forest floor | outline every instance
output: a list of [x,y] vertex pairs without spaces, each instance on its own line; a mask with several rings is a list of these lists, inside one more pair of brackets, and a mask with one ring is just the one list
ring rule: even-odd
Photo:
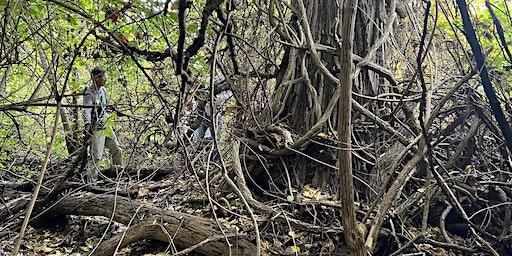
[[[99,216],[76,216],[70,215],[67,224],[45,229],[34,228],[29,226],[21,247],[23,255],[51,256],[64,255],[90,255],[100,243],[126,231],[127,226],[111,220],[107,217]],[[111,188],[117,186],[118,190],[126,189],[131,191],[138,190],[131,198],[138,201],[156,206],[164,210],[170,209],[199,216],[208,216],[207,200],[202,193],[193,175],[185,175],[182,170],[180,173],[170,173],[157,181],[132,182],[125,180],[114,183],[104,180],[93,187],[97,190],[106,191],[115,195],[115,189]],[[132,245],[120,249],[116,255],[169,255],[177,248],[170,248],[169,243],[154,241],[141,241]],[[0,239],[0,255],[8,255],[12,252],[15,236],[10,235],[10,239],[4,238]],[[73,196],[88,195],[94,195],[94,192],[79,191],[73,192]],[[7,196],[2,198],[6,202],[15,199]],[[147,187],[152,187],[151,191]]]
[[[20,248],[23,255],[49,256],[54,255],[106,255],[96,253],[102,245],[119,237],[129,236],[129,230],[136,225],[126,225],[138,216],[140,221],[146,220],[168,232],[164,237],[153,236],[154,240],[133,239],[128,245],[113,243],[118,255],[204,255],[186,250],[213,237],[221,230],[226,237],[233,235],[249,242],[249,248],[253,248],[257,240],[253,221],[242,199],[226,183],[222,176],[223,168],[212,162],[205,162],[201,156],[193,158],[194,168],[187,168],[185,162],[174,155],[172,164],[133,168],[125,167],[123,175],[116,179],[106,177],[99,183],[93,186],[85,184],[78,173],[68,182],[68,187],[63,189],[55,203],[57,209],[61,207],[66,214],[59,217],[67,219],[67,223],[52,225],[51,229],[29,227]],[[300,191],[292,188],[293,198],[280,197],[270,196],[251,186],[255,200],[265,203],[263,207],[255,206],[260,238],[262,255],[346,255],[339,203],[327,192],[305,185]],[[406,251],[420,251],[429,255],[487,255],[481,245],[475,245],[475,240],[471,236],[456,234],[468,229],[460,225],[460,219],[443,204],[439,204],[439,198],[433,198],[430,213],[436,220],[443,219],[446,229],[431,221],[425,233],[421,234],[422,212],[422,200],[414,200],[416,194],[423,191],[403,191],[409,195],[396,205],[394,209],[406,209],[398,213],[394,211],[388,214],[376,247],[376,255],[388,255],[402,248]],[[24,212],[21,207],[18,212],[9,213],[0,227],[0,255],[9,255],[13,248]],[[29,199],[32,188],[19,185],[27,183],[4,180],[0,217],[5,213],[5,205],[10,209],[16,209],[15,204]],[[50,169],[42,190],[42,195],[47,194],[65,168]],[[371,200],[364,203],[357,202],[357,218],[362,220],[371,207]],[[77,211],[58,204],[67,198],[75,200]],[[98,207],[117,207],[125,212],[97,211]],[[200,239],[192,233],[203,226],[207,236]],[[261,212],[270,206],[276,214],[266,215]],[[232,171],[233,159],[227,159],[226,168]],[[105,201],[104,205],[97,203],[112,197],[115,201]],[[127,215],[124,222],[117,217],[123,214]],[[93,204],[91,209],[83,210],[89,203]],[[227,255],[217,251],[210,255]],[[240,255],[255,255],[253,251]],[[137,175],[133,175],[133,170],[137,170]],[[153,220],[146,216],[156,216]],[[227,241],[219,241],[222,246]],[[481,190],[484,195],[490,192]],[[112,170],[105,170],[105,175]],[[160,216],[166,214],[168,219]]]
[[[225,202],[226,209],[218,208],[214,205],[215,215],[205,192],[205,175],[202,171],[196,175],[190,173],[187,169],[183,168],[167,174],[155,180],[144,180],[135,182],[128,179],[123,179],[116,182],[105,180],[94,186],[90,186],[87,192],[83,190],[85,183],[77,182],[81,184],[82,189],[69,190],[62,193],[62,198],[71,195],[78,197],[102,194],[110,194],[115,195],[117,191],[131,191],[130,199],[157,207],[162,210],[171,210],[215,220],[227,230],[234,230],[241,233],[250,232],[254,230],[251,220],[244,216],[243,202],[231,192],[217,190],[217,194],[224,196],[219,201]],[[62,255],[90,255],[101,242],[122,234],[127,230],[127,225],[112,221],[110,217],[98,216],[80,216],[72,215],[67,218],[67,224],[54,226],[50,228],[34,228],[29,226],[20,248],[23,255],[51,256]],[[263,234],[269,231],[273,233],[281,233],[278,229],[291,229],[283,234],[273,236],[262,236],[262,255],[295,255],[295,253],[321,251],[325,253],[334,252],[338,246],[334,245],[342,240],[342,230],[338,229],[341,224],[336,219],[332,219],[332,230],[327,230],[327,237],[320,232],[303,230],[292,231],[291,227],[276,226],[272,223],[260,230]],[[177,248],[171,243],[145,240],[138,242],[120,249],[116,255],[171,255],[187,248]],[[304,190],[295,195],[305,201],[322,201],[335,204],[331,196],[313,188],[306,186]],[[12,251],[17,232],[14,228],[8,236],[0,239],[0,255],[9,255]],[[318,222],[322,222],[321,218],[330,216],[334,217],[340,212],[330,207],[322,207],[318,209]],[[28,198],[29,192],[17,192],[3,197],[4,202],[10,202],[18,198],[24,197]],[[216,174],[220,171],[220,167],[212,162],[209,170]],[[291,211],[298,215],[303,209],[298,208]],[[287,208],[290,202],[284,201],[283,209]],[[120,193],[119,196],[126,196]]]
[[[29,227],[22,244],[21,249],[24,255],[50,256],[67,255],[77,256],[91,254],[100,243],[126,231],[127,226],[111,220],[107,217],[99,216],[70,216],[67,225],[54,227],[50,229],[40,229]],[[133,199],[156,206],[164,210],[169,209],[207,218],[214,218],[207,198],[198,184],[196,177],[186,171],[170,174],[158,181],[148,181],[132,185],[121,183],[113,184],[108,182],[95,187],[115,193],[111,186],[136,186],[137,192]],[[324,236],[319,232],[301,230],[294,235],[294,231],[289,231],[287,235],[278,236],[271,239],[264,239],[262,246],[262,255],[293,255],[302,251],[303,255],[315,255],[315,252],[332,253],[340,249],[334,244],[341,243],[342,233],[338,231],[331,235]],[[173,248],[170,243],[154,241],[140,241],[119,250],[116,255],[156,255],[160,256],[171,255],[184,248]],[[221,216],[216,219],[227,228],[235,228],[243,230],[252,230],[252,224],[249,220],[228,214],[224,212],[219,212]],[[336,202],[330,200],[331,196],[313,188],[306,185],[306,189],[296,195],[306,201],[311,200],[335,204]],[[14,245],[14,239],[0,241],[0,255],[9,255]],[[327,207],[319,207],[318,212],[319,218],[336,215],[340,211]],[[425,244],[421,246],[435,255],[445,255],[445,250]],[[233,198],[229,201],[232,211],[236,211],[242,207],[240,200]],[[77,192],[73,195],[94,194],[90,192]],[[148,187],[159,187],[159,189],[150,191]],[[300,216],[299,209],[295,209],[296,214]],[[439,234],[438,229],[431,232]],[[10,199],[4,196],[4,200],[8,201]],[[341,224],[333,224],[333,228]],[[11,238],[15,238],[14,232]]]

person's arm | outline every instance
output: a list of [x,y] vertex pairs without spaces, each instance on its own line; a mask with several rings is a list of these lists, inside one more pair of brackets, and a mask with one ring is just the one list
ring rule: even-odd
[[104,95],[105,99],[106,105],[107,108],[109,105],[109,99],[107,95],[107,92],[105,88],[106,87],[102,87],[102,91]]
[[102,87],[100,88],[102,96],[105,100],[103,104],[103,102],[99,103],[102,104],[102,108],[101,109],[102,113],[97,113],[102,117],[101,119],[102,125],[105,125],[106,121],[108,118],[107,109],[108,111],[109,105],[109,99],[107,95],[107,92],[105,87]]
[[[82,112],[84,121],[84,127],[86,131],[90,131],[92,108],[88,107],[84,107]],[[87,88],[84,92],[83,101],[83,105],[88,106],[90,106],[94,104],[93,101],[93,97],[89,90]]]

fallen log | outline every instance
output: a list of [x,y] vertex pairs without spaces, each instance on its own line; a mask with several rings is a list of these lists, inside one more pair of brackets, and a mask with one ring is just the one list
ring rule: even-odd
[[[164,226],[148,222],[141,222],[130,227],[123,233],[115,236],[108,240],[101,243],[91,255],[115,255],[120,249],[138,241],[146,239],[150,239],[169,242],[169,243],[173,244],[173,240],[172,235],[167,232]],[[180,251],[173,252],[172,254],[176,256],[179,255],[185,255],[208,243],[215,241],[225,241],[225,236],[212,236],[207,239],[197,243],[194,245]],[[236,234],[229,235],[225,235],[230,238]]]
[[[148,204],[112,195],[87,195],[85,196],[70,196],[62,198],[47,212],[47,216],[56,215],[75,215],[112,217],[116,221],[127,225],[131,222],[133,228],[129,228],[121,242],[121,246],[125,246],[131,243],[145,239],[151,239],[166,242],[173,242],[177,247],[186,248],[202,244],[194,250],[207,255],[227,255],[231,249],[233,255],[253,255],[256,250],[255,245],[239,236],[228,236],[231,245],[227,244],[225,239],[216,239],[223,236],[215,221],[200,217],[171,210],[163,210]],[[108,240],[98,247],[93,255],[112,255],[120,241],[119,237],[115,240]],[[207,243],[201,244],[206,239]]]
[[127,175],[131,177],[135,176],[141,178],[151,177],[151,179],[156,180],[160,179],[160,178],[183,169],[183,168],[176,166],[149,167],[123,166],[125,167],[113,166],[109,168],[101,170],[102,174],[110,178],[115,178],[122,174]]

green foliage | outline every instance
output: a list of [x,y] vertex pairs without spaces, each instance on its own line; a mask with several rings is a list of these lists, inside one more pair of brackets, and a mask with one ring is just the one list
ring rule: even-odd
[[105,123],[106,127],[106,129],[100,132],[103,132],[105,136],[110,138],[111,137],[113,133],[114,121],[117,117],[117,114],[115,113],[111,113],[109,117],[107,119]]
[[[175,50],[178,36],[178,12],[170,9],[167,14],[147,18],[163,10],[163,0],[131,0],[133,7],[126,11],[118,21],[104,20],[107,6],[118,10],[127,2],[123,0],[97,1],[87,0],[75,0],[69,5],[90,16],[94,21],[66,9],[42,0],[19,1],[10,12],[25,10],[19,19],[10,19],[5,45],[14,47],[16,41],[24,41],[16,49],[16,58],[13,50],[12,58],[18,60],[5,71],[8,76],[7,86],[0,104],[28,101],[38,84],[44,83],[36,97],[47,97],[51,100],[41,102],[54,103],[53,97],[55,89],[48,81],[41,81],[46,71],[41,67],[39,52],[44,53],[56,77],[57,90],[62,91],[67,86],[66,94],[80,93],[91,84],[89,72],[94,66],[102,66],[107,72],[107,89],[111,104],[119,106],[124,112],[143,117],[160,113],[163,106],[154,89],[133,59],[126,54],[121,53],[119,45],[110,38],[109,32],[124,36],[127,40],[129,46],[142,50],[163,52],[169,48]],[[55,107],[30,107],[27,113],[16,113],[16,119],[21,124],[19,137],[13,122],[5,115],[0,116],[0,138],[2,147],[0,151],[0,160],[9,156],[4,153],[21,145],[19,138],[30,138],[30,146],[39,150],[33,154],[39,154],[46,149],[48,136],[53,122]],[[472,1],[474,20],[485,52],[492,48],[488,57],[488,63],[497,73],[504,72],[503,67],[509,64],[506,59],[494,33],[495,29],[490,15],[482,0]],[[162,87],[165,100],[169,102],[175,100],[179,80],[174,74],[174,66],[170,59],[155,63],[146,61],[143,56],[135,56],[139,63],[153,80],[155,85]],[[465,49],[468,49],[463,36],[458,28],[463,27],[454,5],[450,5],[450,12],[455,16],[446,18],[440,11],[434,36],[443,37],[446,42],[457,43],[456,35],[462,39]],[[208,83],[209,65],[206,61],[207,51],[202,50],[190,59],[189,68],[197,78],[196,85]],[[116,131],[121,127],[121,137],[143,140],[147,137],[127,132],[128,128],[145,130],[144,124],[126,122],[126,118],[117,116],[112,113],[107,123],[108,127],[115,127]],[[187,14],[186,45],[190,44],[198,32],[201,8],[191,8]],[[496,2],[496,14],[502,22],[507,40],[512,40],[512,25],[504,12],[505,7],[503,2]],[[67,153],[63,128],[60,125],[54,148],[56,155],[64,157]],[[407,77],[407,62],[396,62],[393,70],[398,79]],[[219,25],[211,22],[206,31],[207,41],[215,37]],[[512,82],[510,76],[504,76],[498,81],[507,88]],[[453,52],[455,58],[465,59],[466,53],[456,48]],[[74,120],[71,115],[73,108],[68,108],[70,122],[81,128],[81,120]],[[404,51],[405,58],[414,58],[416,54],[412,51]],[[203,7],[206,0],[194,1],[194,6]],[[277,54],[281,59],[284,54],[282,47],[276,47]],[[256,49],[267,42],[251,42]],[[154,135],[152,140],[158,141],[162,140],[161,135]],[[223,40],[218,48],[227,48],[226,44]],[[252,32],[241,29],[237,33],[243,34]],[[464,61],[463,68],[468,69],[470,64]],[[4,7],[7,1],[0,0],[0,6]],[[146,130],[152,132],[160,128],[153,127]],[[64,103],[71,104],[71,98],[66,98]],[[96,24],[98,20],[108,32]],[[81,104],[81,97],[77,96],[77,103]],[[66,81],[69,68],[73,69]],[[83,42],[82,48],[76,48]],[[416,36],[411,32],[410,37]]]

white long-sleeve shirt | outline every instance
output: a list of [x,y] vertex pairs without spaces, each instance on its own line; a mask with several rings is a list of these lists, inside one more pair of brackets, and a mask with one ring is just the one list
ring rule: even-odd
[[83,105],[91,105],[95,107],[91,108],[84,108],[83,111],[84,125],[86,126],[96,122],[98,123],[98,129],[105,129],[105,122],[107,118],[107,114],[106,110],[108,105],[108,98],[106,94],[106,90],[104,86],[97,88],[93,84],[92,86],[87,87],[84,93],[83,100]]
[[[219,114],[220,113],[223,108],[224,110],[227,101],[233,97],[233,93],[231,90],[227,90],[221,92],[216,95],[214,101],[215,101],[214,104],[217,114]],[[211,112],[210,106],[210,102],[207,102],[205,106],[205,115],[208,117],[212,116],[211,115],[210,110]]]

